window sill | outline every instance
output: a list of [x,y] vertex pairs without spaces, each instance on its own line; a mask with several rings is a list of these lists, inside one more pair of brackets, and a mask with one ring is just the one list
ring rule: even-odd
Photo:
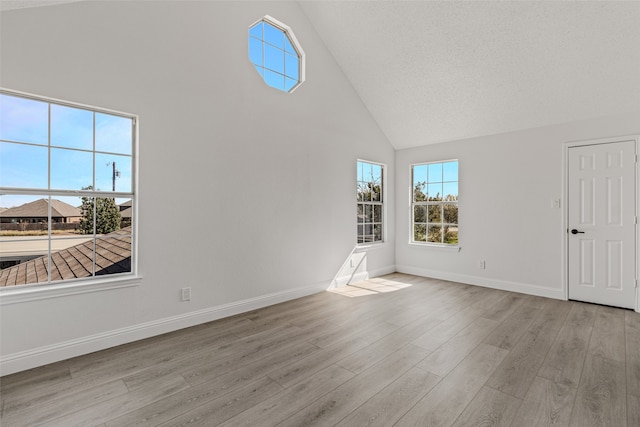
[[410,246],[427,248],[439,250],[443,251],[456,252],[460,252],[461,248],[461,246],[455,245],[448,245],[434,244],[420,243],[410,242],[409,244]]
[[0,289],[0,306],[6,305],[68,296],[109,290],[137,286],[141,283],[142,277],[133,275],[127,275],[116,278],[110,278],[80,281],[75,281],[71,283],[62,284],[34,285],[25,285]]

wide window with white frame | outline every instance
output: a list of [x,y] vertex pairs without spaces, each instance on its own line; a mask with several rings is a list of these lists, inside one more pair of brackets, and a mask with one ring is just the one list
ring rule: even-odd
[[136,197],[135,171],[136,159],[136,116],[0,89],[0,289],[23,285],[56,284],[124,275],[135,274],[134,234]]
[[357,160],[357,244],[376,243],[383,242],[384,221],[384,201],[383,186],[384,166],[381,164]]
[[448,245],[458,245],[458,160],[449,160],[412,165],[412,235],[411,242],[416,243]]

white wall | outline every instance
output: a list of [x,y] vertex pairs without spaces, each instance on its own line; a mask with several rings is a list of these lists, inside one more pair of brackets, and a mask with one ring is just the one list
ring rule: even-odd
[[[510,133],[451,142],[396,151],[396,266],[398,271],[556,298],[564,298],[563,264],[562,260],[565,255],[563,248],[563,209],[553,207],[553,200],[562,198],[563,191],[563,146],[565,142],[635,134],[640,133],[640,112]],[[410,164],[451,159],[459,158],[459,241],[461,248],[460,252],[410,244]],[[479,261],[486,261],[486,269],[478,269]]]
[[[0,83],[2,87],[136,114],[140,116],[139,241],[139,271],[143,278],[137,286],[34,301],[8,303],[5,297],[0,308],[2,373],[4,374],[325,289],[337,278],[344,282],[354,271],[342,268],[355,245],[355,170],[358,157],[388,165],[387,204],[394,207],[394,152],[295,2],[109,2],[86,2],[2,12]],[[291,95],[266,87],[247,59],[247,27],[267,13],[292,27],[307,56],[307,81]],[[387,243],[365,253],[366,264],[359,264],[358,277],[394,271],[394,208],[387,209]],[[179,288],[192,287],[192,302],[179,302]]]

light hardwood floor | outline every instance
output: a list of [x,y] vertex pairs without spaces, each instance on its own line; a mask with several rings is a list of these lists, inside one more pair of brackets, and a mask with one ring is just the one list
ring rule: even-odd
[[640,426],[640,314],[620,309],[575,302],[567,302],[394,273],[333,292],[326,292],[1,378],[1,426],[276,426],[515,426]]

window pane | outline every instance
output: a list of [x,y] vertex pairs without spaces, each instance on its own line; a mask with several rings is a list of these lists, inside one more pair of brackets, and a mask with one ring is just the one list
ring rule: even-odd
[[[102,191],[132,192],[132,158],[128,156],[121,156],[109,154],[96,154],[96,189]],[[113,188],[115,184],[115,191]],[[115,164],[115,173],[114,171]]]
[[121,229],[122,223],[122,214],[118,205],[114,198],[108,198],[104,197],[100,198],[88,197],[81,197],[81,206],[80,208],[82,217],[78,226],[80,234],[92,234],[105,235]]
[[380,184],[374,184],[374,185],[372,189],[372,201],[380,202],[381,200],[382,195],[381,194],[382,189]]
[[362,201],[371,201],[372,197],[371,190],[367,182],[359,182],[358,184],[359,200]]
[[445,232],[444,237],[444,243],[451,244],[457,244],[458,242],[458,227],[456,226],[445,226],[444,229]]
[[129,118],[100,113],[96,113],[96,151],[101,151],[114,153],[131,155],[133,151],[133,121]]
[[51,281],[57,281],[91,277],[93,274],[93,250],[94,240],[93,236],[80,236],[73,238],[60,238],[52,239],[52,251],[51,255],[52,273]]
[[120,230],[96,239],[96,266],[95,275],[97,276],[127,273],[131,273],[131,252],[132,236],[127,232],[130,230]]
[[371,165],[372,181],[374,182],[379,185],[382,181],[382,166],[380,165],[373,164]]
[[365,210],[365,222],[367,223],[369,223],[373,222],[373,210],[371,205],[368,204],[364,206]]
[[417,205],[419,206],[414,206],[414,222],[417,223],[426,223],[426,206]]
[[374,235],[373,237],[374,241],[382,241],[382,225],[380,224],[375,224],[374,227]]
[[0,248],[0,287],[29,284],[44,283],[48,282],[49,257],[48,254],[48,240],[37,240],[33,239],[19,240],[9,240],[9,238],[2,237]]
[[413,193],[414,201],[418,202],[427,200],[426,187],[426,183],[422,182],[419,182],[415,184]]
[[262,51],[263,44],[260,40],[250,37],[249,40],[249,57],[252,63],[258,65],[263,66],[263,49]]
[[427,172],[428,166],[426,165],[417,165],[413,167],[413,178],[414,186],[418,183],[427,181]]
[[373,222],[380,223],[382,222],[382,205],[374,205],[373,208]]
[[363,176],[364,176],[363,180],[367,182],[371,182],[374,181],[373,172],[373,167],[374,165],[370,163],[364,163],[363,168]]
[[433,201],[438,201],[442,200],[443,188],[441,187],[443,187],[442,183],[437,183],[435,184],[429,183],[427,187],[428,195],[428,200]]
[[292,79],[297,83],[299,76],[299,61],[297,55],[285,54],[285,72],[286,76]]
[[78,233],[85,235],[95,235],[95,228],[94,219],[96,210],[95,203],[96,198],[89,196],[82,196],[80,200],[79,208],[81,213],[81,217],[80,221],[78,225]]
[[48,235],[49,199],[47,195],[0,195],[0,206],[8,208],[0,213],[0,228],[3,232],[1,237],[14,236],[36,238]]
[[414,238],[413,240],[417,242],[425,242],[426,240],[426,225],[424,224],[415,224],[414,227]]
[[[9,208],[0,213],[0,287],[46,282],[48,278],[48,214],[49,208],[48,197],[43,195],[0,195],[0,206]],[[40,258],[37,263],[33,260]]]
[[441,223],[442,221],[442,206],[438,205],[432,205],[428,206],[428,219],[429,223]]
[[359,161],[357,163],[357,181],[364,181],[363,173],[364,163]]
[[456,204],[444,204],[443,206],[443,210],[444,222],[446,223],[453,224],[457,224],[458,222],[458,205]]
[[285,51],[294,55],[297,57],[298,54],[297,53],[288,37],[285,37],[284,41],[285,43]]
[[90,152],[86,152],[74,150],[51,148],[51,188],[65,190],[79,190],[93,185],[93,154]]
[[282,90],[284,90],[284,76],[265,69],[264,72],[264,79],[267,84],[272,87]]
[[[91,235],[68,239],[58,239],[52,240],[52,252],[51,256],[52,268],[52,281],[88,278],[94,276],[94,257],[95,237]],[[55,244],[56,250],[53,249]]]
[[429,164],[428,167],[428,179],[429,183],[440,182],[442,182],[443,175],[442,171],[443,171],[442,163],[435,163],[433,164]]
[[4,142],[0,142],[0,187],[24,188],[37,189],[46,189],[48,186],[48,148],[45,146],[34,146]]
[[458,183],[456,182],[452,182],[448,183],[444,183],[443,186],[443,190],[444,200],[458,200]]
[[57,146],[93,150],[93,112],[81,109],[59,105],[51,104],[51,146]]
[[365,221],[364,206],[363,204],[358,204],[357,207],[357,222],[362,223]]
[[370,224],[364,224],[363,226],[364,230],[363,241],[366,242],[373,242],[374,236],[374,232],[373,228],[374,228],[373,224],[368,223]]
[[0,139],[13,141],[26,142],[44,145],[48,145],[48,103],[29,99],[2,94],[0,94]]
[[264,48],[264,64],[265,68],[280,74],[284,74],[284,52],[265,43]]
[[115,201],[118,206],[120,214],[120,230],[126,230],[129,234],[133,233],[132,229],[133,217],[133,203],[131,199],[117,198]]
[[259,39],[262,39],[263,35],[263,24],[264,23],[260,22],[250,28],[249,33],[250,35]]
[[358,224],[357,227],[357,242],[359,243],[363,243],[364,241],[364,225],[360,224]]
[[440,225],[430,225],[428,229],[428,231],[427,242],[440,243],[442,243],[442,226]]
[[260,66],[256,65],[255,68],[262,78],[264,78],[264,69]]
[[264,40],[268,43],[277,47],[282,50],[284,50],[284,43],[285,37],[284,32],[278,29],[267,23],[264,23]]
[[450,181],[458,181],[458,164],[457,160],[452,162],[447,162],[443,164],[443,177],[445,182]]

